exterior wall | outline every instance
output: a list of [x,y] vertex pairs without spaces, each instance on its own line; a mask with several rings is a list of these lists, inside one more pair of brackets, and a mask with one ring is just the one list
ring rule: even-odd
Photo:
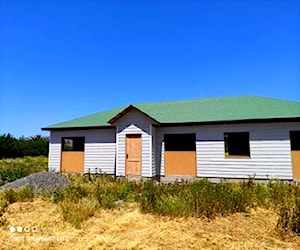
[[156,176],[157,175],[156,166],[156,127],[155,127],[152,125],[150,125],[151,130],[152,134],[151,141],[152,139],[151,144],[152,161],[151,164],[152,162],[152,176]]
[[[255,175],[255,178],[268,179],[268,178],[289,179],[293,179],[289,134],[289,130],[300,130],[300,123],[270,123],[266,124],[245,124],[223,125],[190,126],[182,127],[167,127],[157,128],[157,133],[156,152],[158,156],[156,162],[160,169],[160,175],[164,177],[164,145],[163,138],[165,133],[196,133],[197,167],[197,177],[238,178],[247,178]],[[224,158],[224,132],[249,132],[250,142],[250,149],[251,157],[247,159]]]
[[126,144],[125,146],[126,140],[126,134],[141,134],[142,138],[142,169],[141,173],[142,177],[152,177],[152,139],[151,128],[153,121],[149,118],[139,112],[135,110],[131,110],[125,115],[118,119],[115,125],[117,128],[116,140],[117,142],[117,159],[116,176],[125,176],[125,168]]
[[50,134],[49,150],[48,161],[48,170],[51,171],[60,172],[61,153],[61,140],[59,136],[55,134],[57,134],[57,132],[51,131]]
[[[85,146],[84,169],[85,173],[89,171],[93,172],[100,171],[121,176],[125,176],[125,144],[126,134],[142,134],[142,177],[151,177],[157,175],[164,176],[164,146],[163,137],[165,133],[196,133],[197,165],[197,177],[218,178],[247,178],[255,175],[255,178],[266,179],[270,178],[287,179],[293,179],[289,134],[289,130],[300,130],[300,123],[237,124],[231,125],[217,125],[170,127],[154,127],[151,119],[136,111],[132,110],[121,118],[116,123],[117,129],[70,130],[68,131],[51,131],[49,157],[49,171],[60,171],[61,151],[61,138],[71,136],[85,136]],[[250,140],[250,149],[251,157],[247,159],[224,158],[224,132],[249,132]]]
[[115,147],[116,149],[115,136],[115,128],[111,128],[107,129],[78,130],[51,131],[50,139],[49,156],[49,163],[48,165],[49,171],[53,171],[60,172],[61,152],[61,145],[62,137],[85,136],[84,168],[84,172],[100,172],[111,174],[115,174],[115,162],[116,154]]

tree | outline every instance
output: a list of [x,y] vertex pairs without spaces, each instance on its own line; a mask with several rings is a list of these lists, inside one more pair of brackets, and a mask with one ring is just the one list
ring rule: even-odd
[[24,155],[36,156],[43,155],[47,156],[48,154],[49,146],[49,142],[47,138],[43,137],[40,135],[30,136],[26,141],[24,151]]
[[8,133],[9,134],[6,134],[0,135],[0,159],[3,158],[12,158],[21,156],[21,153],[19,145],[18,140]]
[[48,155],[49,147],[49,143],[48,138],[38,135],[32,136],[28,138],[21,137],[18,139],[14,138],[12,135],[8,134],[2,134],[4,135],[0,135],[0,159],[3,158],[13,158],[25,156],[36,156],[43,155],[47,156]]

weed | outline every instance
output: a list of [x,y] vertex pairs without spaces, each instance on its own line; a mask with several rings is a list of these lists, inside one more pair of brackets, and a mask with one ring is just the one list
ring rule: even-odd
[[30,201],[34,198],[34,192],[32,188],[28,186],[24,186],[16,190],[12,189],[5,190],[4,193],[4,199],[10,204],[15,202],[19,202]]
[[300,189],[298,185],[292,184],[289,187],[289,191],[291,188],[294,192],[291,193],[288,199],[288,202],[286,203],[283,202],[278,213],[279,214],[279,218],[277,224],[277,229],[282,236],[285,236],[291,234],[295,234],[300,235]]
[[68,222],[70,223],[77,228],[80,228],[81,223],[90,217],[93,216],[97,208],[97,202],[94,200],[86,198],[84,198],[79,202],[73,202],[69,200],[65,200],[60,202],[59,205],[61,209],[62,213],[63,220]]
[[27,156],[27,157],[12,159],[4,159],[0,160],[0,185],[2,185],[8,182],[11,182],[17,179],[19,179],[33,173],[47,170],[48,161],[47,157],[41,156],[35,157],[31,157]]
[[[278,212],[279,217],[277,228],[283,234],[287,232],[300,233],[300,192],[299,186],[275,180],[271,180],[268,184],[256,183],[252,177],[247,181],[236,183],[225,182],[217,183],[212,183],[205,179],[195,181],[170,184],[157,183],[150,180],[141,182],[137,182],[129,181],[123,178],[116,178],[106,175],[99,174],[95,175],[90,174],[83,176],[69,176],[70,184],[66,187],[56,192],[52,196],[52,201],[59,204],[62,209],[63,218],[79,228],[81,222],[88,218],[99,208],[112,209],[118,206],[120,199],[121,203],[134,201],[139,202],[142,212],[169,216],[173,217],[186,216],[214,218],[217,216],[224,216],[239,212],[248,212],[250,208],[258,206],[273,209]],[[7,199],[10,201],[16,200],[14,193],[7,194]]]
[[9,202],[5,199],[4,194],[2,191],[0,194],[0,227],[3,226],[5,226],[7,223],[7,221],[5,217],[4,216],[5,211],[9,204]]

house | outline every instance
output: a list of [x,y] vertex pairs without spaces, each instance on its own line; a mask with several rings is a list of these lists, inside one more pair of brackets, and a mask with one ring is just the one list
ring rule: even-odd
[[49,170],[69,172],[99,172],[111,174],[118,176],[157,177],[163,180],[173,180],[177,178],[204,177],[215,181],[221,178],[240,179],[252,177],[259,179],[275,178],[287,180],[300,179],[300,102],[253,96],[236,96],[234,97],[198,99],[193,100],[137,104],[101,112],[43,128],[50,132]]

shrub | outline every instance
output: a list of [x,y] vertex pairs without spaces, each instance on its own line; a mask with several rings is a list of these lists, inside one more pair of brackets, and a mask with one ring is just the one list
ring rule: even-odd
[[282,207],[292,207],[294,203],[295,192],[298,190],[297,186],[292,183],[286,183],[282,181],[276,180],[272,180],[268,182],[267,187],[269,194],[269,202],[272,207],[277,211],[281,210]]
[[8,133],[9,134],[1,134],[0,137],[0,159],[5,158],[13,158],[27,156],[37,156],[42,155],[46,156],[48,155],[49,147],[49,143],[48,138],[38,135],[27,138],[22,137],[18,139],[14,137]]
[[12,189],[5,190],[4,193],[4,199],[10,204],[16,202],[32,201],[32,200],[34,197],[34,192],[32,188],[28,186],[24,186],[16,190]]
[[[300,233],[300,195],[299,186],[289,183],[273,180],[267,184],[257,183],[252,179],[243,182],[235,183],[225,182],[217,183],[212,183],[205,179],[191,182],[168,184],[160,183],[156,183],[150,180],[141,182],[135,182],[120,178],[115,178],[105,175],[94,175],[88,174],[84,176],[69,176],[70,180],[70,184],[66,187],[56,192],[52,196],[52,201],[58,203],[62,209],[63,216],[64,220],[68,221],[79,228],[81,222],[88,218],[99,208],[112,209],[118,206],[120,199],[122,203],[135,201],[139,202],[142,212],[176,217],[179,216],[188,216],[213,218],[217,216],[224,216],[238,212],[248,212],[249,208],[259,206],[267,208],[271,208],[278,212],[280,216],[277,227],[279,231],[283,233],[290,232]],[[86,207],[88,203],[91,206],[90,210]],[[83,214],[79,215],[82,208]]]
[[257,183],[254,187],[254,193],[255,205],[262,207],[266,207],[267,209],[269,206],[270,200],[269,196],[268,187],[266,184],[262,183]]
[[69,175],[70,183],[69,185],[62,189],[53,193],[51,199],[53,203],[58,203],[61,209],[64,220],[69,222],[76,227],[80,227],[81,222],[93,215],[97,208],[111,209],[117,206],[120,199],[124,202],[129,201],[134,201],[137,196],[137,191],[139,186],[136,182],[131,182],[125,179],[116,179],[106,175],[92,175],[88,174],[83,176]]
[[214,184],[206,180],[201,180],[190,183],[176,185],[172,184],[162,184],[156,185],[152,182],[145,182],[141,202],[141,209],[145,212],[150,212],[163,215],[178,216],[192,216],[201,217],[203,216],[212,218],[218,215],[224,215],[236,212],[246,212],[248,207],[253,204],[254,196],[254,192],[253,187],[247,184],[223,183]]
[[6,218],[4,218],[4,214],[6,210],[7,206],[8,208],[9,202],[5,199],[4,194],[4,192],[0,192],[0,227],[3,226],[4,226],[8,223],[7,222]]
[[150,181],[146,181],[144,184],[142,191],[141,204],[141,210],[145,212],[155,212],[156,203],[156,199],[157,193],[158,188],[156,188],[154,182]]
[[11,182],[17,179],[19,179],[33,173],[42,171],[46,171],[48,166],[48,161],[47,157],[42,156],[36,157],[29,157],[28,155],[28,157],[12,159],[6,159],[0,160],[0,177],[1,181],[0,182],[3,184],[9,182]]
[[97,202],[94,200],[86,198],[84,198],[79,202],[73,202],[69,200],[65,200],[61,202],[60,203],[59,205],[61,209],[62,213],[63,220],[68,222],[70,223],[77,228],[80,228],[81,223],[90,217],[93,216],[97,208]]
[[7,224],[7,221],[5,217],[4,219],[4,214],[9,204],[16,202],[31,201],[32,201],[33,197],[34,197],[34,193],[32,188],[28,186],[23,187],[16,190],[13,189],[3,190],[0,191],[0,226],[3,226]]
[[279,218],[277,224],[277,228],[280,234],[283,236],[291,234],[295,234],[300,235],[300,190],[299,185],[292,184],[288,187],[294,191],[290,193],[288,200],[288,202],[282,202],[282,204],[278,213],[279,214]]

